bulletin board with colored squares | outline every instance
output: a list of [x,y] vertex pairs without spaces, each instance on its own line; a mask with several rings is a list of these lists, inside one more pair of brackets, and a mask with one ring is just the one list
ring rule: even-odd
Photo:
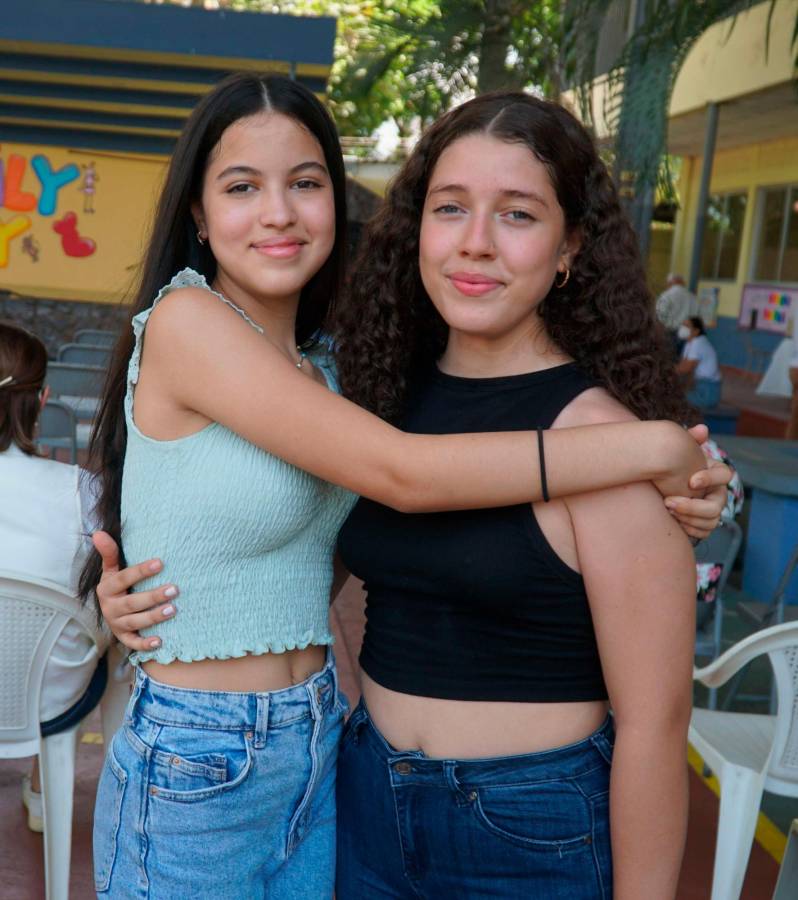
[[746,284],[743,289],[738,323],[739,327],[745,329],[765,331],[778,334],[786,334],[789,320],[798,314],[798,289],[774,285]]

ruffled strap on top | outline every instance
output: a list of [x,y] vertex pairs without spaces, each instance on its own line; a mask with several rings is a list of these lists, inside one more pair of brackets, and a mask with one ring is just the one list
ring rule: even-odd
[[171,281],[158,292],[151,306],[135,315],[132,320],[135,341],[128,368],[127,387],[125,402],[125,411],[129,422],[133,420],[133,392],[139,378],[144,329],[152,312],[160,301],[173,290],[184,287],[198,287],[207,291],[229,306],[260,334],[264,334],[264,329],[250,318],[246,312],[208,284],[205,276],[190,268],[185,268],[174,276]]

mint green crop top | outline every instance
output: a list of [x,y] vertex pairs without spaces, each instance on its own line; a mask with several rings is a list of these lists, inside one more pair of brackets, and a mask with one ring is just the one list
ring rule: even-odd
[[[158,577],[140,582],[135,589],[141,591],[170,581],[180,587],[176,617],[142,631],[162,638],[158,649],[132,654],[134,664],[153,659],[161,663],[239,657],[333,643],[328,620],[333,555],[338,531],[357,497],[281,460],[215,422],[192,434],[175,440],[156,440],[141,433],[133,420],[133,392],[137,382],[145,325],[155,305],[171,290],[189,285],[209,290],[262,334],[264,330],[231,302],[210,288],[203,276],[186,268],[160,291],[151,307],[132,318],[136,343],[129,364],[125,411],[128,434],[123,473],[121,506],[122,544],[127,561],[136,563],[157,555],[165,565]],[[323,373],[331,390],[338,391],[333,363],[325,349],[318,349],[307,356]]]

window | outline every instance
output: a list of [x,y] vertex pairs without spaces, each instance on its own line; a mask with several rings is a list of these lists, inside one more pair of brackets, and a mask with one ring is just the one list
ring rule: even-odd
[[798,184],[779,188],[768,188],[760,193],[760,215],[759,230],[754,261],[754,279],[759,281],[784,282],[798,282]]
[[741,240],[747,202],[747,194],[742,193],[714,194],[710,195],[707,202],[706,217],[706,226],[702,249],[701,278],[716,280],[727,279],[732,280],[736,279],[740,250]]

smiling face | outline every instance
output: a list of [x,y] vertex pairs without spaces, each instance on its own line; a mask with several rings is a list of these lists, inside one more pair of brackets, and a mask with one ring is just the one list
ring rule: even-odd
[[456,333],[489,340],[521,338],[537,334],[542,326],[535,310],[548,293],[557,272],[564,272],[578,250],[578,240],[566,237],[564,215],[545,166],[522,143],[510,143],[480,132],[456,140],[443,151],[432,173],[422,215],[419,263],[423,284],[435,307],[450,327],[450,340]]
[[295,120],[279,113],[266,112],[240,119],[226,129],[208,161],[200,200],[191,207],[200,235],[208,241],[218,265],[217,280],[222,291],[240,299],[248,297],[258,301],[297,302],[302,288],[322,266],[332,250],[335,237],[335,215],[333,189],[321,146],[314,136]]

